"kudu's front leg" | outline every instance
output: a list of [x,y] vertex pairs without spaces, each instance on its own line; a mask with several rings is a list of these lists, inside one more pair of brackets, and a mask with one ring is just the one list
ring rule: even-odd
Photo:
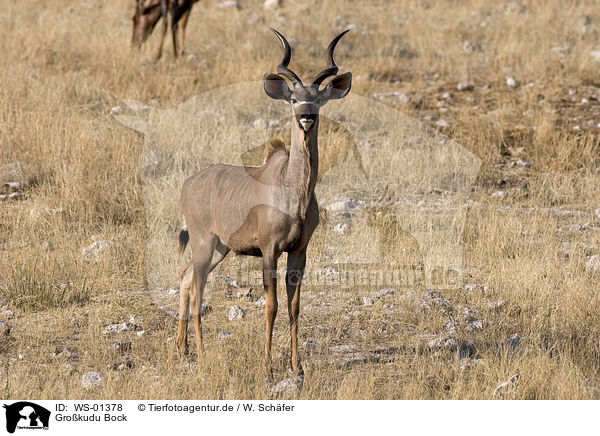
[[291,364],[293,372],[297,375],[303,374],[303,370],[300,361],[298,351],[298,323],[300,308],[300,290],[306,262],[306,251],[295,253],[289,253],[288,260],[286,278],[286,285],[288,301],[288,309],[290,324],[291,346]]
[[264,363],[267,376],[271,376],[271,347],[273,327],[277,312],[278,306],[276,288],[277,290],[277,261],[278,255],[263,253],[263,278],[265,291],[266,309],[266,331],[265,354],[265,358]]

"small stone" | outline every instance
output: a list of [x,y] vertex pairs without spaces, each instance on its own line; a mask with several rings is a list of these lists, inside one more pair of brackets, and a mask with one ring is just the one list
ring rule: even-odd
[[103,386],[104,381],[104,377],[101,373],[93,371],[83,373],[81,385],[85,389],[91,389]]
[[515,351],[518,345],[520,344],[521,340],[520,336],[516,335],[518,334],[513,334],[512,336],[508,338],[506,342],[507,342],[510,347],[512,351]]
[[342,197],[344,198],[340,198],[324,207],[330,213],[334,212],[342,213],[349,213],[357,207],[358,203],[353,199],[346,197]]
[[446,128],[451,126],[451,123],[446,120],[442,119],[439,120],[434,124],[438,127],[442,128]]
[[476,332],[484,330],[486,326],[486,324],[484,320],[475,320],[477,321],[472,321],[467,323],[465,329],[469,332]]
[[3,320],[0,320],[0,337],[3,336],[7,336],[10,334],[11,328],[7,322]]
[[457,89],[459,91],[470,91],[474,90],[475,86],[471,83],[463,82],[459,83],[458,82]]
[[515,13],[520,14],[525,13],[527,9],[527,7],[521,3],[516,1],[513,1],[508,3],[505,7],[505,14]]
[[497,191],[491,194],[492,197],[503,197],[505,194],[506,193],[502,190],[498,190],[500,191]]
[[396,289],[390,288],[388,289],[382,289],[377,291],[373,294],[373,298],[377,299],[381,298],[385,296],[395,295],[397,291]]
[[374,299],[369,297],[363,297],[362,301],[364,306],[373,306],[374,304]]
[[8,310],[8,309],[3,312],[3,317],[7,319],[12,319],[14,316],[14,312],[12,310]]
[[232,279],[232,278],[228,276],[224,276],[223,279],[227,284],[230,287],[235,288],[239,288],[240,286],[236,279]]
[[41,249],[44,251],[53,251],[54,249],[54,248],[53,244],[49,241],[44,241],[41,245]]
[[505,81],[507,86],[511,88],[515,88],[517,86],[517,82],[514,77],[510,76],[506,76]]
[[587,258],[586,264],[586,268],[588,271],[595,272],[600,272],[600,255],[592,255]]
[[8,192],[16,192],[21,191],[26,188],[27,184],[21,181],[8,181],[10,182],[5,182],[4,185],[7,189]]
[[243,299],[253,300],[253,292],[252,294],[253,289],[249,287],[243,287],[235,290],[233,294],[234,297],[238,299],[245,298]]
[[493,393],[493,399],[503,398],[507,395],[513,392],[520,377],[520,373],[517,373],[506,381],[498,385],[495,389]]
[[262,130],[267,129],[269,124],[268,121],[259,118],[254,121],[253,125],[255,129]]
[[317,348],[317,344],[314,342],[308,341],[305,345],[307,349],[313,350]]
[[240,306],[234,305],[229,310],[227,314],[228,321],[232,321],[237,319],[241,319],[246,317],[246,313]]
[[271,395],[282,397],[294,398],[301,392],[303,384],[303,376],[299,376],[291,378],[287,378],[278,383],[270,389]]
[[394,91],[396,92],[384,93],[374,93],[373,96],[374,98],[383,99],[397,100],[404,104],[407,104],[411,102],[411,96],[401,91]]
[[218,333],[217,338],[220,340],[225,340],[233,336],[233,335],[231,332],[227,331],[222,331]]
[[239,2],[237,1],[232,0],[228,1],[225,1],[218,3],[214,6],[224,9],[229,8],[234,8],[238,10],[242,8]]
[[478,52],[482,51],[482,48],[478,41],[470,40],[465,40],[463,43],[463,48],[465,52],[471,53]]
[[112,348],[117,351],[123,353],[130,351],[131,351],[132,346],[131,342],[127,341],[120,341],[112,344]]
[[339,122],[343,122],[347,119],[346,118],[343,114],[339,113],[335,113],[332,118],[336,121]]
[[479,284],[467,284],[463,287],[467,292],[471,292],[484,293],[487,291],[487,287],[485,285]]
[[333,229],[336,233],[341,234],[345,234],[348,232],[349,228],[348,224],[346,223],[337,223],[334,227]]
[[118,333],[118,332],[129,331],[139,331],[143,329],[141,327],[130,322],[122,322],[124,323],[117,324],[113,324],[109,325],[103,330],[103,334]]
[[263,7],[266,10],[273,10],[281,6],[282,4],[282,0],[265,0]]
[[600,62],[600,49],[598,50],[594,50],[589,53],[591,58],[595,61],[598,62]]
[[99,260],[104,254],[112,249],[116,245],[114,242],[103,240],[97,240],[90,245],[83,248],[82,253],[84,260],[90,262]]
[[256,306],[263,307],[266,305],[266,301],[264,296],[261,296],[261,297],[257,299],[255,303],[254,303]]

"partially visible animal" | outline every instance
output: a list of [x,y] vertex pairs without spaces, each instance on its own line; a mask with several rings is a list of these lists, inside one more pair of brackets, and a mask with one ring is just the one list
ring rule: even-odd
[[[156,59],[160,59],[162,55],[162,50],[169,23],[171,28],[174,58],[183,55],[184,49],[185,31],[190,12],[193,6],[198,0],[136,0],[134,14],[132,18],[133,23],[132,46],[139,48],[146,41],[161,18],[163,18],[162,27],[162,32]],[[179,26],[181,26],[181,30],[178,41],[177,34],[179,30]]]
[[[277,69],[279,74],[267,73],[264,77],[264,89],[269,97],[286,102],[292,109],[291,143],[289,153],[281,140],[272,141],[267,148],[265,165],[256,167],[226,164],[214,164],[187,179],[183,186],[181,196],[184,224],[179,234],[179,249],[181,253],[189,242],[192,252],[191,274],[185,268],[181,274],[179,318],[177,343],[181,351],[187,351],[187,334],[188,312],[191,306],[199,360],[203,353],[201,318],[202,297],[208,274],[220,263],[231,250],[238,254],[262,257],[266,307],[265,358],[264,364],[268,375],[271,371],[271,346],[273,327],[277,312],[277,262],[283,251],[288,253],[286,280],[291,346],[291,368],[297,374],[302,374],[298,350],[298,323],[300,308],[300,289],[305,267],[307,248],[312,235],[319,222],[319,211],[314,190],[318,179],[318,137],[319,109],[329,101],[345,97],[350,92],[352,77],[350,72],[338,75],[338,68],[333,59],[333,52],[338,42],[347,31],[343,32],[331,41],[327,49],[327,68],[317,75],[310,84],[304,85],[298,75],[288,68],[291,57],[291,49],[287,40],[278,32],[272,29],[282,44],[284,55]],[[324,80],[333,76],[332,80],[320,89]],[[291,90],[286,79],[292,83]]]

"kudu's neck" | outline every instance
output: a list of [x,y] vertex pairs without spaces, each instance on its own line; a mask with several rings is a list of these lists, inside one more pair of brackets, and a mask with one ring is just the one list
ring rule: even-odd
[[299,199],[299,217],[304,219],[306,215],[306,210],[311,199],[314,194],[314,190],[318,176],[318,129],[319,117],[317,116],[311,129],[307,132],[300,128],[294,120],[292,120],[291,136],[291,145],[287,171],[285,178],[285,184],[297,192]]

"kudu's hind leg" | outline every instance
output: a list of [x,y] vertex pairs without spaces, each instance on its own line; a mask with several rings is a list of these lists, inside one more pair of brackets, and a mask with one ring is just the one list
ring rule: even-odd
[[[177,345],[179,350],[186,354],[188,353],[187,334],[189,314],[190,299],[190,295],[193,285],[193,275],[194,269],[192,260],[180,271],[180,291],[179,318],[177,340]],[[216,242],[210,265],[208,272],[209,274],[226,256],[230,250],[219,238]]]
[[184,52],[185,33],[188,19],[191,11],[191,6],[182,16],[180,20],[179,49],[179,56],[183,56]]
[[193,283],[193,273],[192,262],[190,262],[180,271],[180,291],[179,314],[177,341],[177,345],[180,352],[187,354],[188,352],[187,335],[189,311],[190,294]]
[[168,29],[168,0],[161,0],[160,7],[161,5],[161,11],[162,25],[160,41],[158,51],[156,57],[157,62],[161,58],[164,41]]

